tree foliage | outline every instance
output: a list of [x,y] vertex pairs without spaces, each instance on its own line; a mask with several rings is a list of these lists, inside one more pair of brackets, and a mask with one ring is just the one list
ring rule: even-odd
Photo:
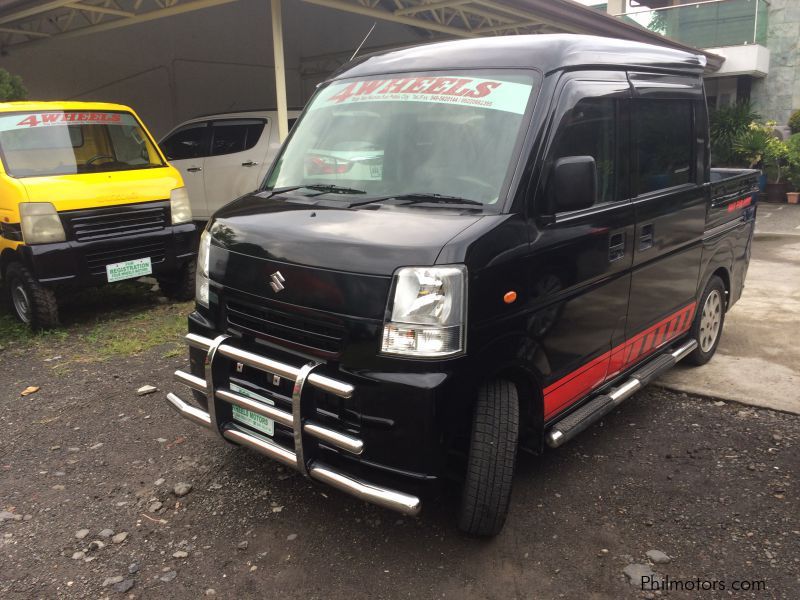
[[800,133],[800,110],[795,110],[789,118],[788,125],[792,134],[796,134]]
[[0,68],[0,101],[4,102],[9,101],[25,100],[27,97],[27,90],[24,85],[20,76],[11,74],[7,70]]

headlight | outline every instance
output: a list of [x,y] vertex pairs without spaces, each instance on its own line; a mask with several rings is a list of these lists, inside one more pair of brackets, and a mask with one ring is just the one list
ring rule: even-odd
[[408,267],[399,269],[396,273],[393,284],[394,295],[390,299],[391,319],[384,324],[382,353],[420,357],[439,357],[455,355],[464,352],[464,321],[466,298],[466,269],[463,265],[442,267]]
[[66,238],[64,229],[58,213],[52,203],[42,202],[24,202],[19,205],[23,238],[26,244],[37,244],[59,242],[64,242]]
[[171,220],[173,225],[189,222],[192,220],[192,216],[188,193],[185,187],[181,187],[172,190],[170,197]]
[[196,303],[208,308],[209,304],[209,255],[211,236],[208,231],[204,231],[201,236],[197,259],[196,276]]

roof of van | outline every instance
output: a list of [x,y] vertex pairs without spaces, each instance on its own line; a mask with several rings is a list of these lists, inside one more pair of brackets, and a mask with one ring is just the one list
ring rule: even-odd
[[128,107],[120,104],[100,102],[66,101],[17,101],[13,102],[0,102],[0,112],[49,111],[47,110],[60,111],[119,111],[134,112]]
[[651,70],[688,72],[701,75],[706,63],[705,56],[662,46],[596,36],[568,34],[542,34],[532,35],[502,36],[432,43],[366,55],[342,67],[332,78],[367,76],[389,73],[468,68],[535,68],[546,74],[564,68],[608,66],[636,68]]

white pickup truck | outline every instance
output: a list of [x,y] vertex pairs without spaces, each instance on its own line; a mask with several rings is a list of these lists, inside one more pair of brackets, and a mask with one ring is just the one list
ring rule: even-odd
[[[180,171],[189,194],[193,218],[198,221],[206,221],[215,211],[231,201],[257,188],[260,184],[280,146],[277,122],[277,111],[250,111],[209,115],[189,120],[176,127],[160,141],[160,145],[169,162]],[[301,111],[288,111],[290,130]]]

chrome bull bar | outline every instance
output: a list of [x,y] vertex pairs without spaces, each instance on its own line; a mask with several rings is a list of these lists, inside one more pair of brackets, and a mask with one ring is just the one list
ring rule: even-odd
[[[310,362],[299,368],[230,345],[227,335],[212,339],[189,333],[185,339],[190,346],[206,352],[205,379],[180,370],[174,372],[175,381],[207,395],[209,411],[205,411],[186,402],[174,393],[167,393],[167,402],[183,417],[199,425],[215,431],[226,440],[252,449],[296,470],[307,476],[364,500],[409,515],[417,515],[422,505],[418,497],[368,483],[338,471],[316,459],[305,459],[304,436],[310,436],[338,449],[356,456],[363,452],[364,445],[362,440],[326,427],[303,415],[303,393],[307,385],[345,399],[352,398],[354,386],[314,372],[320,363]],[[241,395],[220,386],[228,380],[219,370],[220,357],[293,381],[291,413]],[[218,417],[222,403],[234,405],[293,429],[294,451],[285,448],[265,437],[256,435],[232,421],[221,421]]]

